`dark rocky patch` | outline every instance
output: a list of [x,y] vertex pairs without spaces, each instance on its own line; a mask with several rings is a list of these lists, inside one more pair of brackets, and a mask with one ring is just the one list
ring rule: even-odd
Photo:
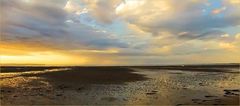
[[2,93],[6,91],[2,89],[1,90]]
[[114,97],[103,97],[105,98],[101,98],[101,100],[105,100],[111,102],[116,101],[118,99]]
[[63,96],[63,94],[58,94],[55,96]]
[[216,96],[206,95],[205,97],[208,98],[213,98],[218,96]]
[[204,84],[203,83],[199,83],[200,86],[204,86]]
[[145,94],[149,95],[153,95],[157,93],[154,92],[149,92]]
[[60,84],[57,88],[62,90],[68,88],[69,88],[69,87],[63,84],[61,86]]

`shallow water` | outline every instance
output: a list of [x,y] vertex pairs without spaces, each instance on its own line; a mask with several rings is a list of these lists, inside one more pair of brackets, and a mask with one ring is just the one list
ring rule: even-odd
[[[147,90],[144,92],[139,92],[137,97],[141,97],[140,101],[136,102],[141,104],[143,101],[143,104],[196,104],[194,103],[193,103],[192,99],[200,99],[205,100],[203,99],[210,100],[204,96],[213,96],[222,97],[224,94],[223,90],[226,89],[239,89],[240,82],[240,78],[239,74],[233,73],[210,72],[192,72],[188,71],[168,70],[163,71],[153,70],[141,70],[138,72],[146,75],[151,79],[147,81],[143,81],[138,83],[133,83],[130,85],[138,86],[142,86],[144,90]],[[157,93],[150,95],[146,95],[146,92],[150,92],[153,91],[158,91]]]
[[[240,79],[240,73],[209,72],[193,72],[189,71],[169,70],[145,69],[140,69],[134,68],[135,73],[143,75],[148,78],[147,80],[130,82],[126,82],[123,84],[82,84],[58,83],[54,85],[44,78],[36,75],[43,73],[50,73],[54,71],[66,71],[66,68],[62,68],[60,69],[56,69],[44,71],[25,72],[7,73],[0,73],[1,96],[2,101],[1,104],[56,104],[66,104],[70,105],[85,104],[90,104],[94,105],[101,104],[115,104],[154,105],[171,105],[194,104],[236,104],[236,99],[239,99]],[[232,95],[226,94],[226,90],[235,90]],[[21,75],[32,74],[34,73],[36,76],[27,77]],[[236,68],[234,71],[239,72]]]

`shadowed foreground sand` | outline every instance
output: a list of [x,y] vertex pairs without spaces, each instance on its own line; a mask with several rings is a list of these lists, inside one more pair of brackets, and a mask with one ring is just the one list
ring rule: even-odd
[[[179,67],[172,68],[166,67],[158,68],[148,67],[51,67],[49,70],[47,67],[41,68],[28,67],[28,68],[19,68],[15,72],[13,67],[9,68],[2,68],[3,72],[0,74],[1,82],[0,80],[1,94],[1,105],[46,105],[78,105],[82,104],[87,105],[159,105],[239,105],[240,81],[239,70],[234,67],[227,68],[225,73],[223,70],[217,72],[217,69],[224,69],[222,68],[210,68],[215,70],[213,71],[202,71],[198,67],[195,72],[193,66],[184,71],[184,68],[179,69]],[[11,73],[6,70],[11,69]],[[29,71],[31,69],[34,71]]]

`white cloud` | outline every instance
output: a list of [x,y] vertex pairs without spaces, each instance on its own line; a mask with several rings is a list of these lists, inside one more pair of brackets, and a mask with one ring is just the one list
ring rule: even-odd
[[[224,16],[221,17],[206,13],[210,10],[205,9],[210,8],[209,4],[207,0],[187,0],[179,2],[178,0],[155,0],[151,1],[141,0],[128,0],[124,3],[120,4],[116,10],[118,16],[122,18],[131,24],[135,25],[145,32],[150,32],[157,36],[159,32],[166,31],[176,34],[183,32],[188,32],[195,33],[199,34],[207,32],[210,30],[231,26],[235,26],[240,24],[239,19],[240,21],[240,16],[238,13],[239,9],[233,6],[229,5],[224,6],[211,11],[216,14],[223,13],[221,12],[226,11]],[[233,8],[236,9],[237,10],[233,10]]]
[[[29,46],[35,46],[31,45],[50,47],[67,51],[72,51],[78,55],[84,52],[84,54],[94,54],[102,58],[111,56],[111,62],[118,60],[122,62],[129,61],[137,64],[139,60],[151,63],[157,62],[162,60],[162,62],[167,61],[183,60],[185,57],[201,59],[201,55],[207,55],[210,57],[218,54],[222,55],[229,54],[234,51],[235,54],[239,53],[239,41],[240,37],[239,32],[235,36],[220,29],[227,27],[234,27],[240,24],[240,10],[238,0],[234,0],[224,1],[224,6],[210,10],[211,4],[206,0],[186,0],[182,1],[176,0],[91,0],[31,0],[20,1],[16,0],[2,0],[0,9],[3,18],[0,20],[2,28],[1,32],[3,37],[2,41],[8,43],[18,43],[25,44]],[[126,32],[119,34],[122,31],[124,26]],[[148,58],[150,57],[158,57],[156,58]],[[161,59],[163,58],[171,58],[169,59]],[[116,25],[116,23],[121,25]],[[189,61],[192,62],[190,58]]]

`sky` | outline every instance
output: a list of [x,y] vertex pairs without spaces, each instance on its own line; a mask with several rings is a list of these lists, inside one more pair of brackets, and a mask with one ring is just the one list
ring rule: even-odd
[[0,11],[1,15],[0,24],[1,25],[0,60],[0,64],[33,64],[56,65],[154,65],[177,64],[191,64],[214,63],[240,63],[240,0],[147,0],[0,0]]

